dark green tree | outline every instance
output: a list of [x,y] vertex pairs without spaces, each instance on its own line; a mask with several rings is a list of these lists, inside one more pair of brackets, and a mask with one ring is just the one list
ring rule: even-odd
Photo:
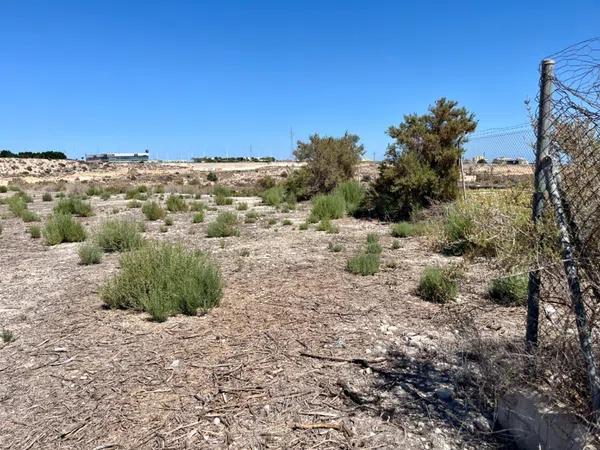
[[359,142],[360,138],[356,135],[346,132],[342,137],[338,138],[327,136],[322,137],[317,134],[313,134],[306,143],[299,141],[294,155],[298,161],[303,161],[307,163],[306,168],[308,172],[308,192],[312,195],[319,192],[328,192],[334,189],[338,183],[352,179],[356,171],[356,167],[364,153],[364,147]]
[[390,220],[406,219],[416,209],[429,206],[433,201],[450,201],[456,198],[458,192],[459,170],[459,161],[463,154],[463,147],[468,135],[476,129],[477,123],[473,115],[454,101],[441,98],[423,115],[412,114],[404,117],[404,121],[398,126],[391,126],[386,133],[395,140],[387,149],[386,156],[380,167],[379,176],[373,185],[370,197],[370,207],[377,216]]

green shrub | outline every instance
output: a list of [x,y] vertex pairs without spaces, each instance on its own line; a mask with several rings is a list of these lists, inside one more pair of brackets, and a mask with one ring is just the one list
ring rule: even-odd
[[14,216],[18,217],[22,217],[23,213],[27,210],[27,202],[23,197],[18,194],[15,194],[5,200],[8,209]]
[[103,251],[101,247],[97,243],[91,242],[87,242],[80,245],[78,249],[78,255],[80,259],[80,264],[84,265],[88,265],[97,264],[101,262]]
[[119,252],[131,250],[139,248],[144,242],[143,238],[140,232],[139,224],[134,221],[114,219],[103,222],[95,233],[94,238],[95,243],[105,252]]
[[184,198],[178,195],[170,195],[167,199],[166,203],[167,209],[171,212],[184,212],[188,210],[188,206],[186,203]]
[[80,242],[85,240],[86,236],[85,230],[81,224],[68,213],[54,212],[48,220],[42,232],[47,245],[56,245],[65,242]]
[[85,190],[87,196],[100,196],[104,191],[100,186],[92,185],[87,188],[86,191]]
[[153,193],[158,194],[163,194],[165,191],[165,189],[163,185],[155,185],[153,189]]
[[105,201],[111,198],[111,193],[105,190],[100,194],[100,198],[104,201]]
[[350,259],[347,263],[346,270],[354,274],[359,274],[364,276],[369,275],[373,275],[379,271],[380,263],[380,257],[378,254],[366,253],[362,253]]
[[422,234],[422,226],[408,222],[403,221],[392,225],[391,230],[391,236],[399,238],[404,238],[412,236],[416,236]]
[[272,226],[273,225],[277,224],[277,219],[273,218],[272,218],[268,220],[268,225]]
[[231,188],[221,185],[215,185],[213,188],[212,195],[214,196],[229,197],[233,196],[234,193]]
[[21,215],[21,219],[25,222],[27,223],[32,222],[36,222],[40,221],[40,219],[38,215],[34,212],[28,209],[26,209],[22,211]]
[[70,214],[82,217],[88,217],[92,215],[93,211],[90,203],[84,201],[78,197],[70,197],[68,198],[61,198],[55,206],[53,210],[55,213]]
[[309,226],[310,225],[306,222],[302,223],[301,223],[298,228],[300,231],[304,231],[308,230]]
[[236,209],[239,211],[244,211],[248,209],[248,204],[244,202],[241,202],[237,204]]
[[510,306],[522,306],[526,305],[528,296],[528,275],[515,275],[507,277],[498,278],[491,281],[488,292],[491,299],[498,304]]
[[204,211],[207,207],[207,206],[204,202],[198,201],[193,201],[195,202],[191,202],[189,206],[190,210],[190,211],[201,212],[199,211]]
[[49,192],[44,192],[44,194],[42,196],[42,201],[46,202],[50,202],[53,201],[53,198],[51,193]]
[[174,220],[172,216],[166,216],[164,220],[164,225],[167,226],[172,226],[174,224]]
[[282,221],[282,225],[285,226],[289,226],[293,225],[293,222],[289,219],[285,219]]
[[334,244],[335,243],[331,242],[328,245],[328,247],[329,251],[334,252],[340,252],[343,250],[343,246],[342,245],[338,243]]
[[5,185],[0,185],[0,193],[6,193],[8,191],[8,187]]
[[27,230],[31,237],[31,238],[35,239],[39,239],[41,236],[41,227],[38,225],[30,225]]
[[285,196],[285,192],[283,187],[279,186],[274,186],[262,192],[261,197],[264,203],[271,206],[277,206],[281,204],[284,200]]
[[306,162],[305,169],[309,176],[308,187],[309,194],[329,192],[341,183],[352,179],[358,164],[364,152],[363,146],[359,144],[359,136],[346,133],[341,137],[337,138],[328,136],[311,135],[308,142],[299,142],[294,154],[298,161]]
[[168,231],[168,227],[166,225],[162,225],[159,227],[159,231],[162,233],[166,233]]
[[164,243],[151,243],[135,251],[123,254],[120,261],[121,271],[102,288],[101,297],[109,307],[139,310],[148,312],[154,321],[164,321],[170,316],[181,313],[194,316],[198,310],[206,312],[218,304],[222,296],[223,285],[219,269],[204,253],[188,250],[181,246]]
[[338,195],[344,198],[346,206],[346,211],[349,215],[353,215],[356,212],[363,202],[365,195],[365,190],[360,183],[353,181],[347,181],[339,184],[335,189],[334,194]]
[[346,209],[345,199],[339,195],[330,194],[328,195],[318,195],[313,198],[312,203],[312,207],[310,215],[311,219],[323,220],[324,219],[337,219],[343,217]]
[[141,185],[134,188],[130,189],[125,192],[125,199],[132,200],[145,200],[148,198],[147,194],[148,190],[147,186],[143,185]]
[[446,254],[457,255],[462,255],[474,248],[474,243],[470,240],[470,236],[473,231],[474,227],[473,217],[467,209],[463,209],[458,205],[452,205],[447,208],[445,217],[444,228],[444,233],[445,241],[443,249]]
[[209,224],[207,228],[207,237],[218,237],[239,236],[239,230],[236,226],[237,222],[237,216],[230,212],[223,212],[218,215],[215,221]]
[[140,201],[136,200],[131,200],[127,202],[127,207],[131,209],[136,209],[141,207],[142,205],[142,203]]
[[382,253],[382,248],[380,244],[379,243],[379,237],[377,234],[373,233],[369,233],[367,236],[367,240],[366,253],[369,254],[376,254],[378,255]]
[[1,332],[2,337],[2,341],[5,343],[9,343],[14,341],[16,339],[13,332],[7,329],[3,328],[2,329],[2,334]]
[[215,195],[214,198],[215,204],[219,206],[230,205],[234,204],[233,203],[233,199],[229,197],[227,197],[220,195]]
[[192,219],[193,224],[194,223],[197,223],[204,222],[205,216],[204,211],[199,211],[195,213]]
[[216,173],[214,172],[209,172],[207,175],[207,181],[214,182],[218,182],[218,177]]
[[388,148],[385,159],[379,168],[379,174],[369,194],[368,209],[381,218],[387,220],[406,220],[417,209],[430,206],[432,202],[441,202],[454,200],[458,193],[459,167],[458,162],[464,152],[462,146],[467,136],[475,130],[477,124],[473,115],[464,108],[459,108],[457,102],[441,98],[430,107],[429,112],[423,115],[412,114],[405,116],[404,122],[397,126],[390,127],[386,133],[395,140]]
[[287,177],[284,183],[284,190],[300,200],[307,200],[314,194],[312,186],[312,177],[306,166],[295,170]]
[[401,246],[400,242],[398,240],[394,240],[392,243],[391,249],[394,250],[396,250],[400,248]]
[[422,273],[417,291],[418,295],[425,300],[436,303],[447,303],[455,299],[458,293],[458,284],[456,278],[451,269],[436,267],[428,267]]
[[161,219],[165,217],[166,211],[155,201],[150,201],[145,203],[142,207],[142,213],[146,216],[147,220],[153,221]]
[[259,216],[259,215],[256,211],[252,210],[253,211],[248,211],[245,216],[245,223],[255,223]]

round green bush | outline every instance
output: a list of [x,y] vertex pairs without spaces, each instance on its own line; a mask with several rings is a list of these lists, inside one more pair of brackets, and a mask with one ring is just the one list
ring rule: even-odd
[[424,271],[421,277],[417,291],[418,295],[425,300],[436,303],[447,303],[455,299],[458,293],[458,284],[455,278],[448,269],[444,269],[437,267],[427,267]]
[[502,305],[511,306],[522,306],[527,303],[528,293],[528,275],[516,275],[513,276],[498,278],[491,281],[488,291],[490,298],[495,302]]
[[120,262],[122,270],[102,288],[101,295],[107,305],[114,308],[125,308],[149,312],[153,320],[164,321],[170,316],[181,313],[194,316],[198,310],[205,312],[218,304],[222,296],[223,284],[219,269],[204,253],[188,250],[179,245],[153,242],[136,250],[122,255]]

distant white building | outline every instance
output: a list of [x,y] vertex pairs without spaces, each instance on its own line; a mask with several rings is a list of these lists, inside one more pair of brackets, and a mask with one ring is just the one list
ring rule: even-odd
[[85,158],[87,162],[145,162],[149,160],[149,151],[145,150],[144,152],[124,153],[102,153],[86,155]]

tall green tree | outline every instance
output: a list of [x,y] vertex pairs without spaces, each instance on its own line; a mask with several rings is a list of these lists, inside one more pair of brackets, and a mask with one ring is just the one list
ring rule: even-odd
[[391,220],[405,219],[416,209],[428,206],[435,201],[449,201],[455,199],[458,193],[459,164],[468,135],[476,129],[477,123],[473,115],[455,101],[442,98],[429,107],[429,113],[422,115],[412,114],[404,117],[404,121],[400,125],[388,127],[387,134],[395,140],[388,147],[385,158],[380,167],[378,179],[374,183],[371,195],[371,208],[377,216]]
[[364,153],[364,147],[359,143],[360,139],[357,135],[346,132],[343,136],[338,138],[329,136],[322,137],[317,134],[310,135],[308,143],[299,141],[294,154],[297,160],[306,162],[307,180],[309,184],[308,189],[310,195],[321,192],[328,192],[334,189],[339,183],[352,179],[356,171],[356,167]]

